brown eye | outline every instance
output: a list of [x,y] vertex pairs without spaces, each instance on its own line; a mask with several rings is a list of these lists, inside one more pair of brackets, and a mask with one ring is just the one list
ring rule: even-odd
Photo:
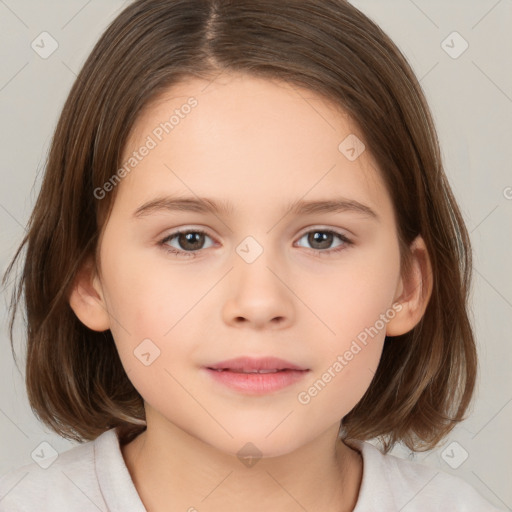
[[[197,252],[205,248],[204,246],[205,238],[211,238],[203,230],[181,230],[173,233],[167,236],[162,240],[159,243],[167,252],[182,255],[195,256],[194,252]],[[167,244],[175,239],[178,247]]]
[[[311,249],[321,253],[331,254],[343,250],[348,246],[352,245],[352,242],[347,237],[340,233],[330,230],[314,229],[304,234],[300,239],[306,238],[307,242],[311,247]],[[331,247],[337,237],[342,243],[332,248]]]

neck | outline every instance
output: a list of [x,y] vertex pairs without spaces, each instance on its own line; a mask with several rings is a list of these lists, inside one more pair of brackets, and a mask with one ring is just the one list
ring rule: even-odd
[[235,455],[227,454],[191,435],[174,425],[167,423],[166,428],[156,428],[148,422],[148,429],[131,442],[120,448],[135,486],[147,511],[154,512],[173,510],[224,512],[243,510],[249,512],[265,510],[282,511],[299,510],[352,511],[356,504],[362,476],[362,460],[359,452],[339,440],[337,425],[313,441],[292,452],[280,456],[242,459]]

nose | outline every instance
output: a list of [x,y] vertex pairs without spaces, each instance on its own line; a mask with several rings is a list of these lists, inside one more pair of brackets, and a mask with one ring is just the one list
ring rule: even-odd
[[223,301],[222,313],[224,322],[235,327],[244,325],[251,326],[257,329],[272,328],[284,328],[292,323],[294,319],[294,295],[292,291],[293,286],[288,282],[286,269],[282,265],[278,264],[276,258],[271,255],[270,251],[264,250],[254,261],[250,262],[238,257],[234,259],[234,267],[223,289]]

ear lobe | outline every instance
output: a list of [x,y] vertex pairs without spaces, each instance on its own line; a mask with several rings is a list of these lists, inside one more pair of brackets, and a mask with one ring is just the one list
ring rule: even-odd
[[422,237],[419,234],[412,243],[410,247],[411,259],[411,268],[408,276],[401,276],[394,301],[400,304],[403,308],[387,323],[386,336],[396,336],[404,334],[413,329],[420,321],[424,314],[431,296],[433,287],[433,277],[430,259],[426,246]]
[[69,298],[69,303],[75,314],[83,324],[92,330],[97,331],[104,331],[110,329],[110,322],[104,299],[100,280],[92,263],[88,260],[77,274]]

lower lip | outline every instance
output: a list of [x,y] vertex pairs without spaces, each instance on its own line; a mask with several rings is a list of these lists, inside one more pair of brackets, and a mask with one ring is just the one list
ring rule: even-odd
[[237,391],[249,394],[264,394],[279,390],[291,385],[301,380],[309,370],[286,370],[273,373],[239,373],[227,370],[219,371],[206,368],[206,370],[211,376],[215,380]]

